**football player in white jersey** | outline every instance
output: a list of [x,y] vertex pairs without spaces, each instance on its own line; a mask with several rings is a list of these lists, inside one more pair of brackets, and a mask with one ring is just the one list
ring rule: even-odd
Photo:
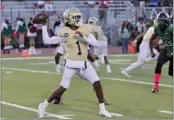
[[149,28],[143,37],[143,35],[138,36],[137,39],[141,39],[142,36],[142,43],[141,43],[139,48],[140,50],[139,54],[138,55],[138,60],[134,63],[132,64],[128,67],[121,71],[122,74],[128,77],[131,77],[131,75],[129,75],[129,72],[134,69],[138,67],[143,65],[145,61],[146,62],[147,62],[154,59],[157,59],[159,55],[159,53],[155,48],[154,51],[156,55],[156,57],[152,58],[152,56],[150,60],[148,57],[150,56],[149,41],[151,37],[154,32],[154,24],[153,20],[149,20],[147,23],[147,26],[149,26]]
[[44,20],[44,25],[42,28],[43,36],[43,40],[45,44],[53,44],[64,43],[66,44],[65,49],[65,51],[69,51],[63,56],[66,58],[64,66],[64,71],[62,79],[60,85],[60,87],[53,91],[51,95],[43,102],[39,104],[38,109],[38,116],[39,118],[43,118],[47,106],[57,97],[62,96],[63,93],[68,89],[73,76],[76,74],[80,74],[84,77],[92,84],[95,89],[96,95],[98,99],[99,105],[99,115],[105,116],[108,117],[112,117],[112,116],[105,108],[104,100],[104,96],[102,86],[100,82],[100,80],[95,70],[92,66],[87,60],[87,53],[88,55],[87,49],[87,45],[89,44],[96,47],[99,47],[100,45],[93,35],[91,34],[92,28],[90,25],[85,24],[83,25],[81,21],[82,21],[82,15],[80,11],[76,8],[68,8],[63,14],[63,16],[65,27],[63,28],[59,31],[58,36],[50,37],[49,36],[47,30],[47,25],[46,27],[45,22]]
[[[65,47],[66,49],[65,45],[67,44],[61,43],[59,47],[56,48],[57,53],[56,54],[55,59],[56,67],[57,65],[56,70],[58,74],[60,74],[60,70],[64,71],[63,70],[63,69],[59,64],[60,58],[60,57],[65,55],[67,53],[65,52],[69,52],[67,51],[65,51]],[[63,104],[61,97],[63,96],[61,96],[56,98],[55,99],[53,104]],[[88,60],[92,62],[93,64],[95,61],[95,59],[89,51],[88,49]],[[77,75],[83,79],[87,80],[86,77],[83,76],[83,74],[76,73],[76,75]],[[106,100],[104,101],[105,105],[109,105],[109,104]],[[59,66],[61,67],[59,69],[58,66]],[[66,59],[65,56],[64,59]],[[95,92],[95,89],[94,90]]]
[[104,63],[105,63],[107,68],[107,73],[112,73],[111,68],[109,64],[108,57],[107,59],[108,49],[108,40],[104,34],[102,29],[99,25],[98,23],[98,19],[95,17],[90,17],[88,21],[88,25],[89,24],[93,25],[93,29],[92,32],[95,37],[99,42],[100,43],[100,47],[99,48],[95,47],[94,48],[94,55],[97,57],[95,58],[100,57],[102,65]]

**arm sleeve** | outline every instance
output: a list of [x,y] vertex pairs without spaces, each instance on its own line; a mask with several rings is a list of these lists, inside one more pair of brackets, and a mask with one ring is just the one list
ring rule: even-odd
[[47,26],[42,26],[42,35],[44,43],[45,44],[56,44],[64,42],[66,42],[64,38],[62,37],[55,36],[51,37],[49,37],[47,30]]
[[92,33],[93,33],[97,32],[97,30],[93,25],[92,29]]
[[86,42],[95,47],[100,47],[100,44],[99,43],[94,36],[90,33],[91,34],[87,35],[89,36],[84,38]]

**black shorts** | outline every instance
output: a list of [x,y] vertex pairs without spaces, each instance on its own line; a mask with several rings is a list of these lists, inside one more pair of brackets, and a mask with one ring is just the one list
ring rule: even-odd
[[157,63],[161,64],[162,65],[169,61],[169,56],[167,56],[167,52],[164,50],[162,50],[158,58]]
[[158,64],[162,66],[169,61],[169,65],[168,72],[170,76],[173,76],[173,54],[172,56],[168,56],[166,51],[164,50],[162,50],[158,58],[157,63]]

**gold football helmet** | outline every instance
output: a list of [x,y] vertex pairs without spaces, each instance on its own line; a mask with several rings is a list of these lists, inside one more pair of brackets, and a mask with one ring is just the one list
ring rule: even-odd
[[93,25],[98,24],[98,19],[95,17],[90,17],[88,21],[88,24],[95,24]]
[[82,25],[82,15],[79,9],[75,8],[69,8],[68,10],[67,8],[63,14],[63,18],[64,24],[68,24],[73,25],[78,27]]

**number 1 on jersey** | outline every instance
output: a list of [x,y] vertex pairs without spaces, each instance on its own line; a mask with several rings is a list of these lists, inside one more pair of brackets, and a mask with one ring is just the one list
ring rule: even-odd
[[78,49],[78,55],[82,55],[81,48],[80,47],[80,43],[81,42],[77,41],[76,42]]

